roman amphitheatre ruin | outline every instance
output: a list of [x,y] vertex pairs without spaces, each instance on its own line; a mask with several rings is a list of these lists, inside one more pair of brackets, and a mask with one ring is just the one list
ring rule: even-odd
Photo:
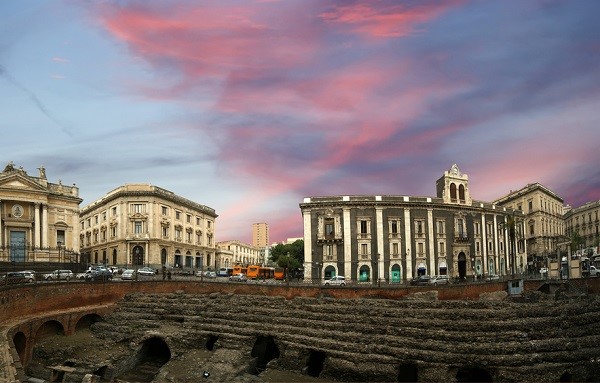
[[75,282],[30,284],[0,289],[0,323],[2,329],[0,382],[134,382],[272,382],[276,381],[321,382],[406,382],[551,382],[600,380],[600,300],[600,278],[566,281],[525,281],[519,295],[507,294],[507,282],[418,287],[361,286],[325,287],[295,285],[243,284],[191,281],[163,281],[92,283]]

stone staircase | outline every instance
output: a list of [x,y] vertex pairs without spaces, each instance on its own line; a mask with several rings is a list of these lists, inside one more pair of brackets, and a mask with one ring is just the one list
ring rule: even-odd
[[142,337],[149,331],[160,334],[167,328],[177,328],[179,333],[169,335],[174,346],[186,344],[186,339],[201,339],[217,335],[219,347],[251,350],[258,336],[272,336],[282,354],[275,363],[276,368],[302,371],[312,351],[327,355],[320,377],[336,380],[398,381],[398,366],[411,365],[418,369],[419,380],[432,381],[456,380],[457,372],[472,368],[484,370],[495,381],[558,381],[565,373],[577,380],[599,379],[600,365],[600,306],[597,298],[583,298],[558,302],[549,300],[535,303],[518,303],[506,301],[456,301],[296,298],[289,300],[279,297],[211,293],[207,295],[186,294],[182,292],[165,294],[129,294],[119,304],[119,308],[102,323],[97,324],[97,331],[116,341],[125,341]]

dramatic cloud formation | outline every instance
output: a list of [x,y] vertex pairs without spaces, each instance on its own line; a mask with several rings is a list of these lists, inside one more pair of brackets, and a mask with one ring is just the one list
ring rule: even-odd
[[[7,153],[6,162],[43,162],[51,177],[53,161],[59,170],[71,158],[78,163],[75,171],[62,175],[79,184],[86,204],[124,182],[151,182],[218,210],[218,240],[237,239],[249,242],[251,222],[269,222],[273,241],[303,235],[298,205],[306,195],[363,194],[435,195],[435,180],[454,163],[470,176],[472,196],[489,202],[529,183],[541,182],[574,206],[600,199],[599,149],[600,72],[598,68],[600,26],[596,20],[600,4],[593,0],[572,2],[507,0],[500,2],[462,1],[261,0],[183,1],[128,0],[77,4],[27,1],[10,9],[18,23],[28,25],[0,38],[0,68],[10,68],[15,77],[3,77],[26,94],[52,121],[66,120],[80,128],[56,157],[51,145],[33,153],[26,149]],[[30,40],[39,45],[54,66],[16,70],[34,54],[23,45]],[[28,129],[44,129],[44,123],[18,114],[9,123]],[[57,80],[49,85],[38,79],[41,74]],[[53,100],[46,108],[38,100]],[[48,13],[57,20],[38,16]]]

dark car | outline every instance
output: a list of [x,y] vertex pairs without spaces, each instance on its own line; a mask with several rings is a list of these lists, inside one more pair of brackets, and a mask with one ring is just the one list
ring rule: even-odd
[[0,283],[5,284],[11,284],[30,283],[35,281],[35,277],[29,272],[25,272],[21,271],[19,272],[9,272],[3,275]]
[[88,275],[87,273],[85,277],[87,281],[108,281],[112,280],[113,276],[113,272],[109,269],[104,268],[102,269],[98,269],[92,270]]
[[431,277],[428,275],[420,275],[418,278],[414,279],[409,283],[412,285],[429,285],[430,283]]

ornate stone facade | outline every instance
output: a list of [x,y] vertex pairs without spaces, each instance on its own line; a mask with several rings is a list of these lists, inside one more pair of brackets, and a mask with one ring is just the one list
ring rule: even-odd
[[[500,207],[490,203],[472,200],[468,186],[468,176],[462,173],[454,164],[437,182],[437,197],[385,196],[339,196],[306,198],[300,205],[304,223],[305,265],[305,279],[322,279],[341,274],[353,281],[373,283],[401,283],[415,278],[419,275],[448,275],[453,278],[484,278],[490,275],[506,275],[522,273],[526,270],[527,250],[525,242],[516,238],[510,243],[508,232],[509,216],[522,216],[522,212]],[[516,228],[518,234],[523,232],[522,219]]]
[[217,216],[214,209],[188,200],[162,188],[146,184],[127,184],[110,192],[100,199],[83,208],[80,217],[80,237],[82,257],[90,263],[101,263],[126,267],[146,265],[159,268],[164,265],[168,267],[181,267],[191,269],[216,268],[215,224]]
[[241,242],[237,240],[230,240],[228,241],[224,241],[217,243],[217,247],[219,250],[219,263],[220,267],[231,267],[236,264],[247,265],[255,265],[257,264],[262,265],[264,261],[261,256],[261,251],[259,247]]
[[75,185],[69,186],[63,185],[61,181],[54,183],[48,182],[44,167],[40,167],[38,176],[31,176],[21,167],[17,169],[11,161],[0,174],[0,262],[76,262],[76,256],[79,250],[78,222],[79,212],[79,205],[82,200],[79,196],[79,190]]

